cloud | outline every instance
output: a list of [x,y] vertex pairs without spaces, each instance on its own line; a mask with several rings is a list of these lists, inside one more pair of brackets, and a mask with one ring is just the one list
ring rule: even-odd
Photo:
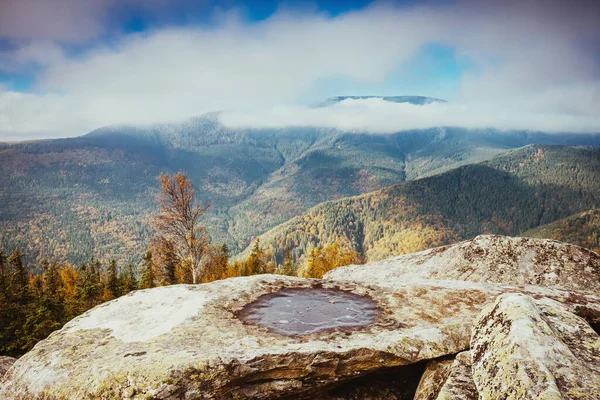
[[[8,135],[33,137],[77,135],[106,124],[165,122],[222,109],[239,111],[228,116],[230,124],[260,125],[259,117],[285,125],[297,126],[300,116],[312,125],[320,121],[329,126],[388,131],[391,126],[421,126],[424,122],[465,126],[526,127],[587,132],[596,128],[595,120],[600,113],[600,62],[598,55],[600,7],[593,2],[530,1],[526,2],[465,1],[446,5],[400,7],[385,3],[331,17],[320,13],[281,11],[262,22],[248,22],[237,13],[223,13],[217,25],[154,29],[146,33],[123,35],[107,44],[91,43],[81,54],[69,55],[56,40],[34,40],[0,56],[0,67],[15,69],[32,64],[39,68],[33,93],[21,94],[7,91],[0,93],[0,123],[0,138]],[[318,100],[320,82],[340,77],[349,83],[346,92],[351,92],[353,83],[363,88],[369,84],[378,85],[406,68],[422,48],[433,43],[449,47],[461,58],[469,60],[473,67],[462,76],[452,105],[417,108],[404,105],[346,104],[330,110],[331,116],[322,115],[326,110],[277,106],[283,104],[297,104],[300,99]],[[82,38],[97,36],[106,30],[106,24],[96,22],[79,32]],[[68,38],[72,33],[48,30],[43,36],[53,39]],[[101,0],[102,10],[96,11],[101,17],[110,7],[110,0]],[[357,116],[350,115],[347,111],[355,107]],[[387,118],[391,123],[380,122],[377,118]]]
[[356,100],[348,99],[328,107],[316,108],[296,106],[280,106],[267,110],[252,112],[225,112],[220,115],[221,123],[230,128],[246,128],[321,127],[337,129],[346,132],[391,133],[407,130],[415,130],[436,127],[460,127],[472,129],[526,130],[553,133],[575,132],[584,133],[600,133],[600,117],[551,112],[540,110],[498,109],[493,106],[478,104],[473,105],[446,103],[432,103],[425,105],[415,105],[407,103],[394,103],[375,98]]
[[196,0],[3,0],[0,4],[0,37],[18,40],[53,40],[70,43],[82,43],[109,34],[131,16],[142,17],[154,23],[161,21],[169,21],[175,15],[186,9],[205,9],[210,5],[210,1]]
[[3,0],[0,6],[0,36],[18,39],[30,39],[40,38],[52,40],[71,41],[83,41],[97,36],[104,31],[103,23],[108,7],[114,4],[114,0]]

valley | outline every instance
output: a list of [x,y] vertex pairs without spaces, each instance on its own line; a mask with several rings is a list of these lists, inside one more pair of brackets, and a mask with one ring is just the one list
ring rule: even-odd
[[[254,238],[323,202],[376,191],[391,185],[435,175],[465,165],[490,159],[509,150],[533,143],[600,145],[600,135],[554,135],[526,132],[475,131],[457,128],[440,128],[383,135],[364,133],[346,133],[329,129],[314,129],[232,130],[221,125],[217,114],[213,113],[178,124],[143,127],[119,126],[103,128],[77,138],[47,140],[0,145],[0,244],[4,249],[20,246],[37,261],[47,258],[81,264],[93,256],[103,260],[115,259],[121,263],[139,262],[152,234],[147,220],[155,210],[159,173],[186,172],[196,188],[200,201],[212,204],[205,221],[214,243],[226,243],[234,255],[249,246]],[[448,233],[441,233],[428,245],[451,239]]]

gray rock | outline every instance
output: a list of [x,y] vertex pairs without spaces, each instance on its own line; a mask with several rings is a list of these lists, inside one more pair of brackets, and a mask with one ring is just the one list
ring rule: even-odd
[[16,360],[17,359],[12,357],[6,356],[0,356],[0,378],[2,378],[8,369],[13,365]]
[[558,302],[547,298],[535,300],[528,296],[520,294],[506,294],[499,297],[484,309],[474,325],[471,344],[473,363],[473,377],[482,399],[575,399],[585,400],[600,399],[600,338],[585,320],[571,312]]
[[[236,278],[200,285],[177,285],[139,291],[96,307],[70,322],[61,330],[54,333],[17,361],[6,377],[6,383],[0,394],[1,399],[145,398],[274,398],[293,393],[310,394],[330,385],[357,378],[371,372],[414,363],[460,352],[469,348],[472,322],[477,318],[482,307],[503,292],[524,292],[541,299],[550,298],[562,303],[566,309],[576,312],[583,307],[589,318],[600,319],[600,297],[551,289],[503,287],[465,282],[435,282],[378,287],[367,287],[348,282],[321,281],[270,275]],[[243,322],[238,316],[245,312],[245,307],[262,296],[279,292],[283,288],[312,288],[341,290],[372,298],[382,310],[377,321],[371,325],[344,330],[323,331],[297,336],[277,334],[263,327]]]
[[470,351],[458,353],[455,359],[445,360],[436,360],[429,363],[420,382],[413,400],[478,400],[478,392],[472,377],[472,364]]
[[338,268],[327,273],[324,279],[357,281],[366,284],[386,284],[389,280],[405,282],[424,280],[453,280],[514,285],[532,285],[570,290],[581,290],[600,293],[600,255],[589,250],[575,245],[544,239],[519,238],[496,235],[481,235],[471,240],[455,244],[392,258],[370,264]]
[[[574,380],[575,384],[556,383],[561,395],[579,390],[584,378],[594,387],[599,375],[596,334],[586,322],[600,324],[600,297],[598,293],[597,256],[578,247],[547,241],[486,236],[456,245],[372,265],[342,268],[329,273],[324,281],[271,275],[236,278],[199,285],[178,285],[138,291],[91,309],[36,345],[34,349],[19,359],[4,377],[0,398],[8,400],[109,399],[271,399],[283,396],[341,399],[351,398],[380,399],[412,395],[425,361],[463,352],[473,346],[473,382],[469,378],[468,352],[460,355],[437,374],[436,382],[421,387],[422,398],[471,398],[474,380],[480,395],[503,392],[502,379],[520,380],[522,371],[512,368],[507,356],[521,368],[540,368],[541,380],[524,381],[525,388],[537,394],[552,377]],[[520,336],[497,327],[496,319],[532,327],[525,349],[556,348],[572,368],[560,369],[553,359],[528,359],[520,348]],[[501,305],[516,312],[500,315],[485,305],[498,304],[497,299],[527,299],[514,306]],[[398,372],[398,385],[387,385],[385,372]],[[296,296],[302,290],[310,290],[311,296]],[[403,382],[410,380],[407,391],[402,390]],[[499,373],[490,359],[503,368]],[[367,387],[372,378],[378,387]],[[471,271],[462,264],[472,262]],[[571,290],[557,289],[562,285]]]

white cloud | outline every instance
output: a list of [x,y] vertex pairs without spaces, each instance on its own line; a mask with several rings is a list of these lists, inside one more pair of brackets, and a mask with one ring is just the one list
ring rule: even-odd
[[[399,8],[385,3],[332,18],[322,14],[281,12],[260,23],[248,23],[235,14],[225,14],[217,26],[161,29],[142,34],[124,36],[110,45],[98,45],[77,56],[66,56],[56,41],[34,41],[0,57],[0,68],[14,70],[33,63],[41,69],[35,89],[39,94],[0,93],[0,138],[78,135],[105,124],[165,122],[222,109],[241,111],[229,116],[229,123],[240,125],[243,120],[252,126],[276,121],[283,125],[298,125],[303,117],[311,125],[320,121],[327,126],[346,126],[350,129],[397,130],[391,126],[456,125],[473,127],[486,126],[585,132],[597,129],[596,115],[600,115],[600,63],[591,46],[600,42],[599,7],[593,3],[520,2],[464,1],[457,5]],[[379,84],[408,64],[421,47],[430,43],[440,43],[454,48],[459,56],[472,61],[473,69],[462,77],[456,97],[457,105],[434,105],[418,108],[405,105],[353,104],[326,111],[303,108],[273,108],[281,104],[291,104],[320,92],[315,85],[331,77],[343,77],[350,82]],[[92,22],[86,37],[98,36],[107,27],[99,22],[99,29]],[[48,38],[62,38],[60,33],[45,33]],[[105,10],[111,0],[101,0]]]
[[413,130],[444,126],[474,129],[527,130],[554,133],[566,132],[595,133],[600,132],[600,115],[576,115],[538,110],[501,109],[483,104],[475,105],[444,103],[432,103],[425,105],[415,105],[407,103],[394,103],[375,98],[360,100],[346,100],[326,108],[317,108],[281,106],[266,110],[251,112],[226,112],[221,115],[221,123],[230,128],[268,128],[291,127],[322,127],[333,128],[348,132],[391,133],[406,130]]

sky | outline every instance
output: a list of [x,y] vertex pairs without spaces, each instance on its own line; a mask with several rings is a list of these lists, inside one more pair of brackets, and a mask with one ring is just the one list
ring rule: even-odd
[[[345,130],[384,133],[437,126],[537,130],[555,132],[600,133],[600,1],[579,0],[540,0],[324,1],[99,0],[0,0],[0,141],[79,136],[102,126],[117,124],[146,124],[176,122],[211,111],[223,111],[220,122],[231,127],[323,126]],[[324,109],[312,107],[326,98],[341,95],[423,95],[449,100],[422,106],[389,103],[377,99],[348,100]]]

